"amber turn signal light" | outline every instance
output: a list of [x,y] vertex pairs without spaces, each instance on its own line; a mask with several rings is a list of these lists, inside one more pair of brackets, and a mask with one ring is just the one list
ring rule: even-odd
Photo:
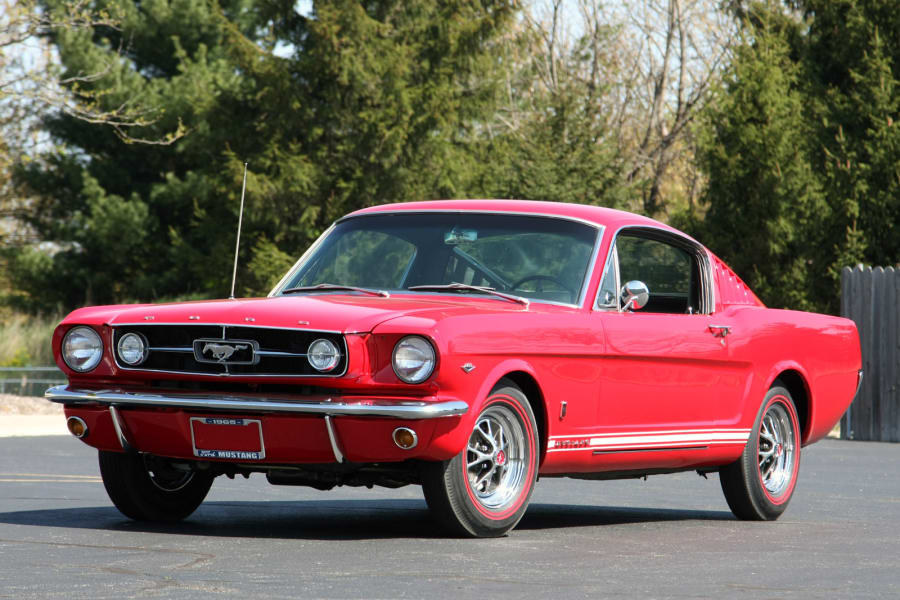
[[88,428],[85,422],[81,418],[72,416],[66,420],[68,430],[77,438],[84,438],[88,432]]
[[411,429],[404,427],[400,427],[395,429],[392,436],[395,443],[400,449],[409,450],[415,448],[418,442],[417,434]]

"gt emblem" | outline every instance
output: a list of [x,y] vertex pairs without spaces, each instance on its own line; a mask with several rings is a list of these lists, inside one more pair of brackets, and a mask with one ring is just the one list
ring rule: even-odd
[[206,363],[212,363],[224,365],[252,365],[257,363],[259,359],[258,353],[259,347],[258,341],[250,340],[199,339],[193,341],[194,358],[197,362]]
[[217,343],[207,343],[203,346],[202,353],[205,356],[209,351],[218,362],[223,362],[230,358],[236,351],[245,349],[249,347],[243,344],[233,345]]

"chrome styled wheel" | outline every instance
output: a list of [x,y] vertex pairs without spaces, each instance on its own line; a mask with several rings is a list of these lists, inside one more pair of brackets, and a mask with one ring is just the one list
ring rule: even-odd
[[536,481],[539,455],[537,425],[531,406],[521,390],[508,380],[502,380],[486,399],[469,435],[466,445],[458,455],[448,461],[428,463],[422,469],[422,485],[427,503],[434,516],[451,531],[458,534],[481,537],[495,537],[505,534],[517,524],[524,514]]
[[764,415],[760,425],[758,441],[758,459],[759,475],[763,485],[770,496],[779,497],[791,483],[794,470],[795,445],[796,443],[790,415],[783,404],[773,404]]
[[766,395],[757,415],[749,440],[740,458],[734,462],[721,468],[719,474],[721,486],[728,504],[735,516],[745,520],[775,520],[784,512],[796,486],[800,457],[800,428],[796,407],[789,391],[776,382]]
[[528,471],[527,456],[524,446],[525,435],[522,424],[506,406],[496,405],[486,409],[477,422],[468,442],[466,454],[466,470],[468,486],[477,502],[487,509],[493,511],[501,510],[518,497],[525,483],[525,477]]

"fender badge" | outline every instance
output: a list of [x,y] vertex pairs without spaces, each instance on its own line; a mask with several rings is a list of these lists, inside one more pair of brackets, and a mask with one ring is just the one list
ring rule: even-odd
[[468,374],[476,368],[472,363],[465,363],[465,364],[461,366],[462,370],[466,373]]

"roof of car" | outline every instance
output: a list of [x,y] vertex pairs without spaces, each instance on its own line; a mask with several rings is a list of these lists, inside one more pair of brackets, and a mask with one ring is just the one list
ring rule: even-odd
[[677,231],[661,222],[629,212],[597,206],[556,202],[494,199],[472,199],[470,200],[441,200],[388,204],[370,207],[353,212],[349,216],[386,212],[409,211],[464,211],[501,212],[523,214],[548,215],[574,218],[606,226],[614,230],[626,225],[633,225],[659,228],[671,231]]

